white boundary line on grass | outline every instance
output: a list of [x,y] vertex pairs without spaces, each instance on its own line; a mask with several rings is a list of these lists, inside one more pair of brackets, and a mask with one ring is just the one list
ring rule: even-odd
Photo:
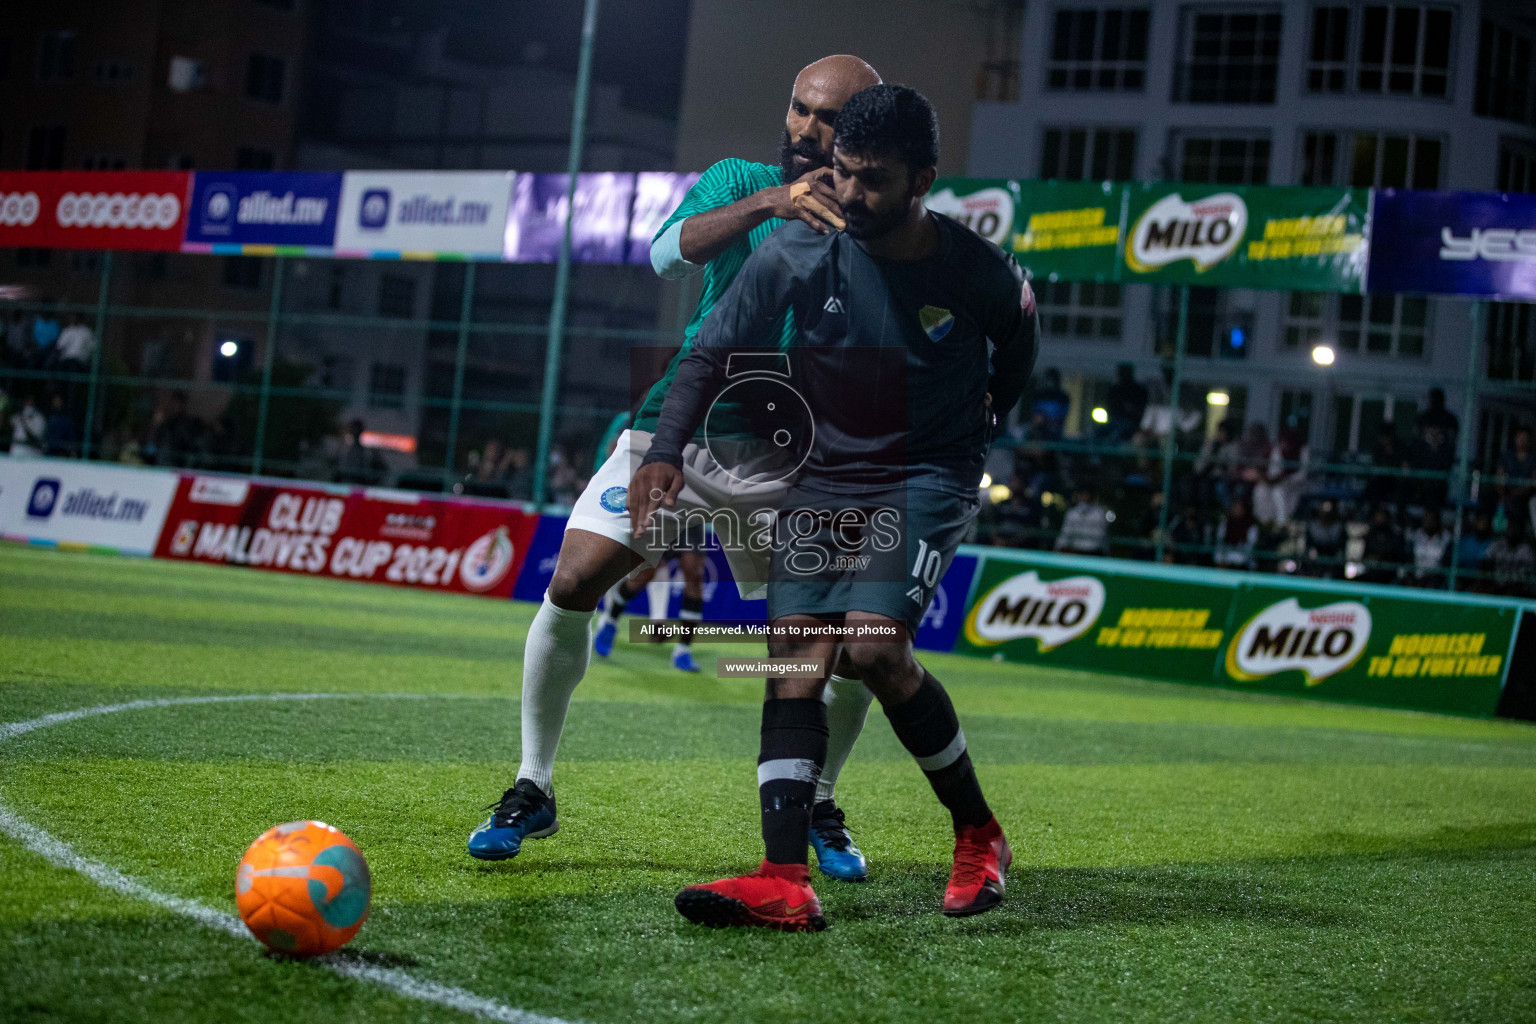
[[[0,831],[54,865],[74,870],[104,888],[153,904],[235,938],[257,941],[235,915],[191,900],[161,892],[103,863],[81,855],[66,843],[28,821],[0,801]],[[340,976],[380,986],[404,996],[505,1024],[572,1024],[564,1020],[518,1009],[455,987],[417,978],[402,970],[326,957],[315,960]],[[0,723],[0,744],[35,730],[86,718],[126,711],[202,704],[337,699],[432,699],[431,695],[399,694],[297,693],[145,699],[54,713],[19,722]]]

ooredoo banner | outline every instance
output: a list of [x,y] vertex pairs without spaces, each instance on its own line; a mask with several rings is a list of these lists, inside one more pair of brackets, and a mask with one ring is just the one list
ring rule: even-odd
[[222,245],[298,246],[329,249],[334,241],[342,175],[334,172],[197,172],[194,177],[192,204],[187,223],[186,241],[190,250]]
[[1522,194],[1412,191],[1385,189],[1375,192],[1368,289],[1374,292],[1445,293],[1511,299],[1536,300],[1536,195]]
[[0,456],[0,536],[16,540],[109,548],[126,554],[151,555],[177,488],[177,475],[163,471],[131,469],[74,460],[36,459]]
[[346,171],[335,243],[338,253],[395,256],[418,253],[500,260],[515,176],[511,171],[473,172],[392,172]]
[[164,171],[76,172],[39,171],[35,172],[0,172],[0,247],[23,247],[132,250],[177,250],[182,246],[191,176],[188,172]]
[[403,492],[356,489],[351,491],[254,481],[236,477],[183,475],[154,553],[160,557],[508,598],[539,518],[507,506],[434,499]]

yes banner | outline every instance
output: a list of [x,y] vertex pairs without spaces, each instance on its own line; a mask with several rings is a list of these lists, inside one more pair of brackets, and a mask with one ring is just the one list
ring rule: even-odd
[[1418,595],[1396,588],[1303,581],[1287,584],[1229,572],[1159,567],[1113,559],[1089,559],[1042,553],[985,551],[954,651],[959,653],[1193,683],[1208,683],[1314,698],[1466,714],[1493,715],[1510,668],[1510,653],[1520,609],[1518,603],[1448,594]]
[[182,475],[155,550],[155,557],[213,563],[509,598],[540,517],[507,506],[432,499],[405,492],[330,489],[303,485],[288,486],[236,477]]
[[1362,291],[1367,247],[1368,192],[1354,189],[1161,184],[1128,186],[1125,223],[1121,247],[1123,281],[1247,288],[1326,291],[1358,293]]
[[171,171],[72,172],[38,171],[30,172],[0,172],[0,247],[19,247],[171,251],[181,248],[186,221],[190,173]]
[[1536,300],[1536,195],[1526,194],[1424,192],[1386,189],[1375,192],[1368,288],[1372,291],[1471,295],[1505,299]]

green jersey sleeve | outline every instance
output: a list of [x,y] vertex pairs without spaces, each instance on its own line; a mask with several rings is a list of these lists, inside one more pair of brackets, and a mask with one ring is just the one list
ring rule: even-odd
[[653,243],[671,226],[697,213],[729,205],[755,193],[763,187],[756,170],[761,166],[741,159],[730,158],[715,163],[705,171],[689,190],[680,204],[662,224],[653,239]]

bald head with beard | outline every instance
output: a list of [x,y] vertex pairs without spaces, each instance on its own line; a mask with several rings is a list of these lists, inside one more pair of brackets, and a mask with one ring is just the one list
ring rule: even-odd
[[832,55],[818,60],[802,69],[795,79],[781,143],[781,169],[784,182],[791,182],[816,169],[831,166],[833,145],[833,127],[837,113],[850,97],[861,90],[881,83],[881,78],[867,62],[850,55]]

